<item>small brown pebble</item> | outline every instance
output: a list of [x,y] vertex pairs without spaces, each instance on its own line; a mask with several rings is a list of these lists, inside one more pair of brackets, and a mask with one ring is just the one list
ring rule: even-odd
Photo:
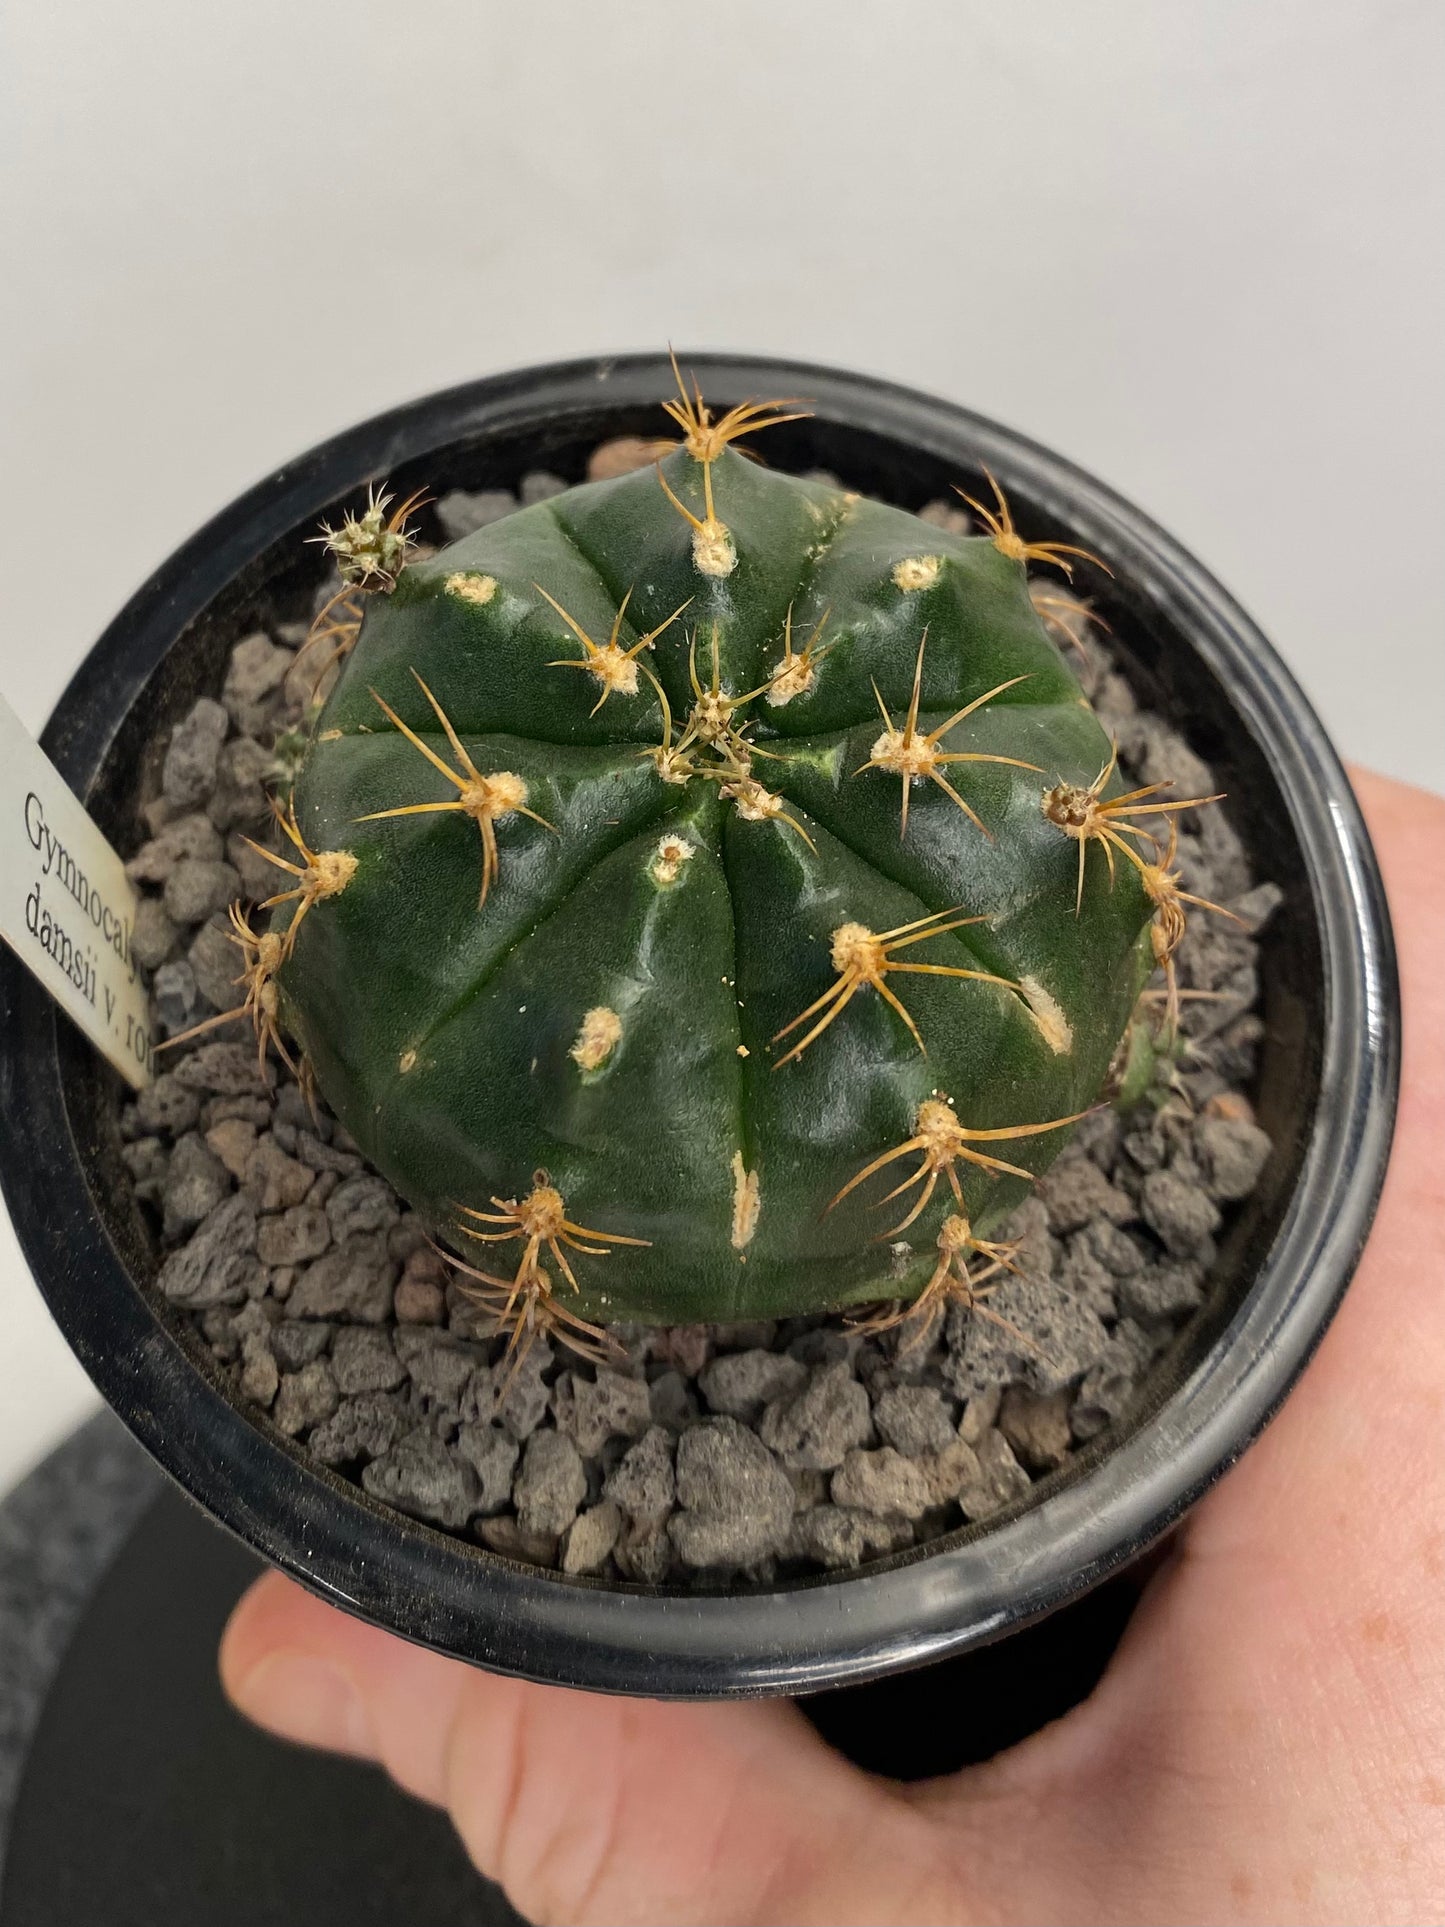
[[272,1354],[267,1350],[257,1348],[248,1352],[240,1380],[240,1389],[243,1396],[252,1402],[263,1407],[269,1407],[277,1393],[280,1380],[279,1369]]
[[672,442],[633,436],[621,436],[599,444],[592,452],[587,465],[587,479],[592,482],[612,479],[651,465],[675,446]]
[[1002,1399],[1002,1387],[995,1386],[985,1392],[969,1398],[965,1404],[957,1429],[959,1438],[971,1446],[975,1446],[996,1422]]
[[[433,1284],[444,1288],[448,1280],[447,1266],[435,1249],[424,1244],[405,1255],[403,1277]],[[398,1256],[393,1236],[388,1233],[388,1249],[391,1256]]]
[[877,1514],[894,1515],[913,1520],[923,1515],[932,1501],[928,1481],[923,1468],[888,1445],[874,1451],[850,1450],[832,1479],[831,1492],[833,1503]]
[[445,1294],[441,1286],[426,1278],[404,1274],[396,1287],[393,1303],[394,1316],[399,1324],[439,1326],[446,1321],[446,1305]]
[[1069,1387],[1041,1396],[1014,1385],[1005,1392],[998,1416],[998,1428],[1021,1463],[1033,1471],[1042,1472],[1061,1464],[1071,1448],[1072,1442],[1069,1414],[1074,1392]]
[[601,1568],[615,1545],[622,1528],[622,1514],[614,1502],[604,1499],[596,1506],[580,1514],[567,1532],[561,1562],[563,1571],[570,1574],[591,1574]]
[[208,1099],[202,1108],[202,1130],[207,1133],[218,1124],[231,1119],[239,1119],[254,1126],[259,1131],[271,1121],[271,1106],[265,1097],[243,1093],[231,1096],[219,1096]]
[[712,1351],[712,1329],[703,1323],[659,1328],[654,1337],[652,1351],[654,1358],[675,1366],[684,1376],[697,1377],[707,1365]]
[[966,510],[956,501],[937,499],[930,502],[918,511],[919,520],[957,535],[969,535],[973,529],[972,519]]
[[283,1374],[280,1378],[273,1414],[278,1429],[292,1436],[331,1417],[339,1402],[337,1387],[329,1365],[324,1359],[317,1359],[294,1373]]
[[312,1187],[315,1175],[310,1169],[287,1156],[271,1136],[258,1139],[247,1161],[243,1175],[248,1194],[261,1212],[275,1212],[302,1202]]
[[1204,1115],[1211,1118],[1219,1118],[1234,1122],[1254,1123],[1255,1119],[1254,1108],[1244,1093],[1226,1089],[1209,1098],[1204,1107]]
[[239,1180],[245,1177],[247,1165],[256,1145],[257,1133],[255,1125],[234,1117],[215,1124],[206,1134],[206,1143],[229,1172]]
[[320,1257],[331,1243],[330,1229],[324,1212],[308,1202],[288,1208],[279,1214],[262,1217],[258,1224],[258,1254],[264,1264],[271,1268],[292,1267]]
[[545,1531],[524,1529],[514,1516],[502,1515],[494,1518],[485,1518],[474,1524],[477,1535],[488,1548],[501,1556],[523,1563],[551,1568],[556,1564],[559,1541],[556,1535]]
[[980,1442],[977,1455],[980,1476],[977,1482],[964,1487],[959,1494],[959,1503],[967,1519],[974,1521],[983,1518],[1027,1493],[1030,1481],[1027,1473],[1017,1461],[1007,1441],[997,1429],[987,1433]]
[[949,1445],[938,1451],[920,1456],[915,1461],[926,1483],[930,1505],[946,1506],[966,1488],[975,1485],[981,1477],[979,1460],[971,1445],[956,1437]]

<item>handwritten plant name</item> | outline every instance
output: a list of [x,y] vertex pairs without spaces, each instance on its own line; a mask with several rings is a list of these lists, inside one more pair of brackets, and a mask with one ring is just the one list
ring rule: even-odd
[[[106,1027],[115,1027],[116,987],[98,980],[96,944],[109,948],[125,969],[125,985],[134,986],[138,972],[132,944],[131,915],[115,909],[98,886],[91,882],[70,849],[47,822],[41,798],[31,789],[24,799],[24,823],[28,841],[41,859],[40,875],[33,882],[25,900],[26,929],[60,971],[99,1014],[99,998],[103,998]],[[150,1040],[132,1013],[125,1013],[125,1046],[143,1067],[150,1061]],[[67,907],[57,914],[42,898],[42,883],[52,878],[56,887],[73,903],[78,914],[72,919]]]

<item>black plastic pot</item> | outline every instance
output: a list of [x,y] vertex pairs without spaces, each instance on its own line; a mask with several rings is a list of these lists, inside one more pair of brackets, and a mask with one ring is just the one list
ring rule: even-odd
[[[1398,1073],[1399,1021],[1391,935],[1374,858],[1344,773],[1315,716],[1270,646],[1216,582],[1163,532],[1087,474],[1007,430],[926,396],[852,374],[768,360],[693,357],[704,393],[724,405],[757,393],[809,396],[814,418],[772,432],[766,454],[780,468],[832,467],[851,485],[915,507],[989,467],[1007,489],[1023,532],[1082,543],[1116,572],[1104,611],[1143,693],[1181,724],[1219,773],[1260,875],[1282,883],[1287,899],[1265,942],[1266,1026],[1257,1108],[1277,1147],[1262,1188],[1229,1229],[1211,1310],[1186,1331],[1129,1418],[1035,1490],[1025,1507],[860,1572],[747,1593],[646,1592],[521,1567],[385,1509],[228,1401],[186,1324],[143,1287],[156,1261],[118,1156],[119,1085],[8,953],[0,961],[4,1022],[0,1096],[4,1189],[20,1239],[51,1310],[95,1383],[143,1445],[197,1502],[257,1551],[330,1600],[407,1637],[488,1667],[538,1679],[658,1697],[803,1692],[908,1667],[987,1642],[1080,1594],[1154,1542],[1257,1435],[1309,1357],[1345,1290],[1371,1220],[1390,1145]],[[135,841],[138,764],[148,743],[219,680],[228,650],[266,605],[306,603],[319,564],[299,538],[373,478],[432,488],[506,486],[538,467],[580,480],[588,450],[603,437],[659,430],[658,401],[671,387],[665,359],[648,356],[529,369],[430,397],[364,424],[281,469],[204,527],[136,594],[87,657],[47,726],[45,748],[115,842]]]

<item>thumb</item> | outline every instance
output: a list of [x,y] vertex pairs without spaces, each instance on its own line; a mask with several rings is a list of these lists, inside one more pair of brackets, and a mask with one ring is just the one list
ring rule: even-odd
[[527,1684],[453,1662],[344,1615],[273,1572],[256,1583],[238,1604],[222,1641],[222,1684],[240,1711],[284,1738],[379,1762],[410,1793],[448,1809],[470,1856],[528,1918],[548,1922],[915,1922],[956,1917],[960,1901],[940,1831],[900,1793],[867,1778],[829,1750],[795,1708],[781,1703],[665,1704]]

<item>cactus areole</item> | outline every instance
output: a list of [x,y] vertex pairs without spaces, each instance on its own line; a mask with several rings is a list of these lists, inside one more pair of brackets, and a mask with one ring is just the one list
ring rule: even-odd
[[350,586],[326,626],[345,656],[300,768],[287,821],[290,876],[275,900],[280,1015],[328,1101],[367,1155],[472,1271],[476,1293],[514,1334],[548,1325],[584,1345],[610,1322],[735,1321],[969,1293],[969,1255],[1008,1252],[986,1241],[1096,1098],[1160,946],[1158,812],[1184,807],[1144,791],[1119,799],[1110,743],[1029,597],[1029,562],[1068,564],[1076,552],[1022,541],[999,494],[982,534],[961,536],[822,482],[778,473],[730,445],[777,417],[750,403],[718,419],[686,393],[669,406],[683,437],[652,466],[564,492],[422,558],[383,500],[325,537]]

